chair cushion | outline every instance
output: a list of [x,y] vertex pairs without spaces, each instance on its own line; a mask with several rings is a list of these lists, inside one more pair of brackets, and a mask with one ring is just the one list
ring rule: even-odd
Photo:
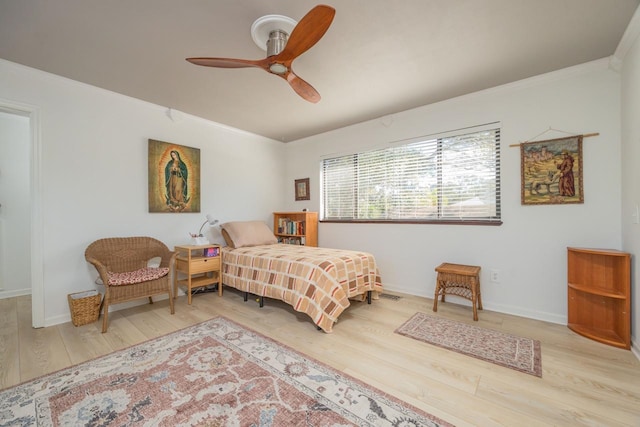
[[160,268],[146,267],[130,272],[122,272],[120,273],[108,272],[108,277],[109,285],[128,285],[158,279],[167,275],[169,271],[169,268]]

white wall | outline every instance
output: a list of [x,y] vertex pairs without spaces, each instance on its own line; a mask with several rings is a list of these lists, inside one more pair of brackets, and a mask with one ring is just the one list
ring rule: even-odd
[[[501,144],[502,226],[430,225],[400,224],[396,225],[320,223],[319,244],[326,247],[350,248],[371,252],[376,256],[386,289],[433,298],[436,278],[434,268],[443,262],[480,265],[484,308],[565,324],[567,315],[566,246],[612,248],[621,249],[620,94],[620,76],[608,68],[608,60],[601,60],[546,75],[370,121],[287,144],[287,182],[293,188],[293,179],[311,177],[311,201],[295,202],[292,188],[287,200],[289,209],[319,210],[319,163],[322,156],[379,146],[389,142],[497,121],[502,123]],[[585,139],[583,143],[585,203],[576,205],[522,206],[520,202],[520,152],[508,145],[532,139],[550,127],[569,132],[584,133],[599,132],[599,136]],[[488,272],[494,268],[500,271],[501,283],[490,283]],[[549,131],[537,140],[549,139],[567,135]]]
[[31,272],[30,265],[30,220],[29,215],[23,215],[30,210],[30,171],[29,167],[30,153],[30,127],[29,118],[15,114],[10,114],[0,111],[0,153],[4,153],[0,157],[0,294],[0,298],[31,294],[30,283]]
[[[566,246],[617,248],[622,247],[620,147],[620,75],[608,69],[606,59],[387,117],[285,144],[185,115],[175,123],[167,118],[164,108],[0,60],[0,100],[29,104],[39,108],[42,154],[42,201],[44,228],[42,243],[45,277],[46,325],[69,320],[66,293],[92,288],[95,273],[82,257],[87,244],[100,237],[122,235],[152,235],[171,246],[186,242],[188,231],[195,231],[209,212],[220,220],[263,219],[270,224],[272,210],[319,208],[319,160],[324,155],[362,149],[403,139],[495,121],[502,122],[502,226],[320,224],[319,241],[321,246],[367,250],[377,257],[387,289],[432,297],[434,289],[435,266],[444,261],[481,265],[484,308],[566,324]],[[584,205],[520,206],[520,150],[507,146],[534,137],[550,127],[582,133],[599,132],[600,136],[584,140]],[[147,207],[147,138],[201,148],[202,167],[202,214],[149,214]],[[311,177],[311,201],[294,202],[293,179]],[[493,268],[501,271],[501,283],[490,283],[488,273]],[[563,135],[551,132],[543,136],[551,138]]]
[[[166,116],[166,107],[154,105],[9,62],[0,59],[0,106],[3,101],[30,105],[39,110],[41,142],[42,214],[44,225],[42,244],[44,263],[45,325],[49,325],[70,320],[66,297],[68,293],[93,288],[96,271],[84,258],[84,249],[95,239],[112,236],[150,235],[163,241],[170,247],[188,242],[188,232],[198,230],[208,212],[221,221],[251,219],[263,219],[271,224],[271,212],[282,208],[285,199],[280,190],[283,186],[283,143],[182,114],[175,123]],[[149,138],[199,148],[201,152],[201,213],[165,214],[148,214],[147,189],[147,142]],[[214,240],[222,242],[219,232],[208,236]]]
[[624,154],[622,158],[622,223],[623,249],[632,254],[632,341],[636,355],[640,358],[640,316],[637,312],[640,308],[640,275],[637,258],[640,254],[640,225],[636,222],[640,219],[633,216],[640,207],[640,47],[640,36],[637,36],[625,57],[621,71],[622,81],[621,85],[622,101],[622,149]]

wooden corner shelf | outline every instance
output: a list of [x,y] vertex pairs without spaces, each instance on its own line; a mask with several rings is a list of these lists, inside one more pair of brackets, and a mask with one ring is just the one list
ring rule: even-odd
[[626,348],[626,347],[620,345],[626,340],[621,336],[614,331],[607,329],[594,329],[590,327],[586,327],[582,325],[569,323],[568,327],[575,332],[581,335],[596,341],[602,342],[602,343],[617,347]]
[[582,284],[577,284],[569,283],[568,287],[577,291],[585,292],[609,298],[626,299],[627,297],[624,293],[617,291],[599,287],[597,286],[592,287]]
[[631,280],[630,267],[630,254],[622,251],[601,249],[575,248],[568,247],[568,327],[575,332],[588,338],[610,345],[621,348],[630,349],[630,285]]

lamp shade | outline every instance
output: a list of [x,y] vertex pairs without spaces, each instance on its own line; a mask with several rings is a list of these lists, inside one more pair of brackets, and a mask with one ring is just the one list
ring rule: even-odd
[[205,245],[210,243],[208,239],[202,234],[202,231],[207,222],[211,227],[219,222],[218,220],[213,218],[212,214],[207,214],[206,219],[202,224],[197,234],[190,233],[191,237],[191,244],[196,245]]

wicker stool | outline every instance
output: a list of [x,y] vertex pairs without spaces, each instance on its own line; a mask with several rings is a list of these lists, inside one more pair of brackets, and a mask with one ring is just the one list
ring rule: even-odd
[[441,296],[441,301],[445,303],[445,294],[456,295],[471,300],[473,308],[473,317],[474,321],[478,321],[477,309],[482,310],[482,305],[479,274],[482,267],[447,263],[443,263],[434,270],[437,272],[437,283],[435,291],[433,311],[437,312],[438,297]]

